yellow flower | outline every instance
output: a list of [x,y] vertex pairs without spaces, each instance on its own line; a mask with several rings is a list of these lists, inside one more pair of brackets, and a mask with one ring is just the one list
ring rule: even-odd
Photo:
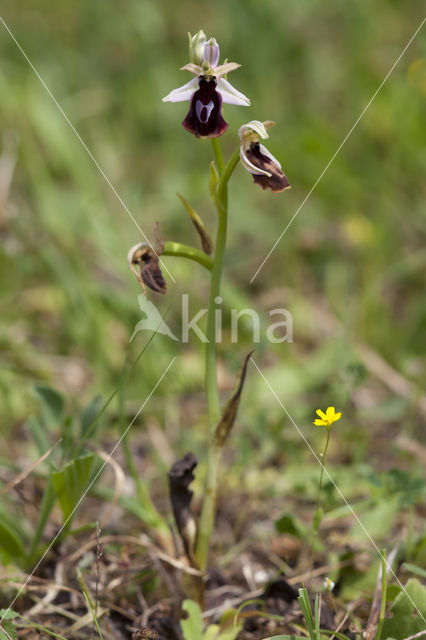
[[321,417],[314,420],[314,424],[317,426],[325,426],[328,430],[332,424],[341,418],[341,412],[335,413],[335,407],[328,407],[325,413],[321,409],[316,410],[317,415]]

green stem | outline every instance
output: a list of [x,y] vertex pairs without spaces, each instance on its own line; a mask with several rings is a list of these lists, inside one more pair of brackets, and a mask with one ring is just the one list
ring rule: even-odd
[[234,170],[238,163],[240,155],[239,146],[233,153],[230,158],[223,171],[218,187],[218,200],[227,210],[228,202],[228,189],[227,191],[228,183]]
[[222,453],[222,448],[215,443],[213,437],[215,428],[221,417],[220,399],[217,385],[216,366],[217,355],[215,314],[216,308],[215,300],[220,294],[220,288],[224,253],[226,246],[228,203],[228,183],[238,161],[239,155],[239,148],[234,152],[225,167],[220,170],[220,160],[222,156],[219,142],[214,138],[213,147],[221,176],[216,195],[215,202],[218,214],[218,223],[208,306],[206,336],[208,341],[206,345],[205,358],[205,381],[209,427],[209,441],[206,484],[202,511],[199,525],[196,552],[196,556],[200,570],[206,569],[209,543],[214,524],[219,471]]
[[325,463],[326,456],[328,448],[330,436],[330,425],[327,428],[327,435],[326,442],[322,456],[321,465],[321,469],[318,488],[317,499],[317,506],[315,514],[314,513],[311,541],[311,561],[310,572],[312,572],[313,567],[314,563],[315,549],[315,544],[318,534],[319,529],[323,515],[321,507],[321,495],[324,471]]
[[213,267],[213,261],[206,253],[196,248],[177,242],[165,241],[162,255],[170,256],[183,257],[195,261],[211,271]]
[[220,176],[223,172],[224,166],[224,161],[222,151],[219,140],[218,138],[212,138],[212,145],[215,159],[219,174]]
[[330,433],[330,427],[327,427],[327,437],[325,446],[324,451],[322,457],[322,462],[318,489],[317,504],[317,508],[320,508],[320,503],[322,486],[325,461],[327,451],[329,443]]

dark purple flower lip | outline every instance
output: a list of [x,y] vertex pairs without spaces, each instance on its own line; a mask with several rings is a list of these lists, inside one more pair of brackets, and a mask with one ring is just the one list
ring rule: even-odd
[[291,187],[285,175],[279,166],[269,157],[263,154],[261,150],[261,146],[259,142],[251,142],[249,149],[246,149],[244,153],[250,163],[261,170],[270,174],[270,176],[263,174],[256,174],[252,172],[253,179],[255,183],[260,185],[264,190],[269,188],[274,192],[280,192]]
[[185,129],[199,138],[211,138],[218,137],[224,133],[228,127],[222,115],[222,98],[220,94],[216,89],[217,81],[214,76],[199,76],[199,88],[192,96],[189,112],[181,124]]

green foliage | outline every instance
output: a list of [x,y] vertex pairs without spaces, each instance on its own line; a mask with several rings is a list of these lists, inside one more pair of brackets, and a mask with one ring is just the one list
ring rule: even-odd
[[307,534],[307,529],[303,524],[294,514],[284,513],[275,523],[275,527],[278,532],[282,534],[288,534],[300,539],[304,539]]
[[187,618],[181,621],[181,627],[185,640],[198,640],[203,637],[203,626],[200,607],[197,603],[191,600],[185,600],[182,605],[182,609],[187,613]]
[[1,623],[0,624],[0,640],[17,640],[18,637],[17,632],[12,622],[8,621]]
[[5,564],[13,561],[21,565],[26,553],[27,536],[21,522],[13,518],[9,512],[0,504],[0,561]]
[[0,640],[17,640],[18,637],[16,628],[15,627],[11,620],[15,619],[19,614],[10,609],[0,609],[0,620],[1,618],[0,627]]
[[314,614],[312,611],[308,592],[306,588],[301,588],[299,591],[298,601],[303,614],[309,635],[311,640],[321,640],[319,610],[319,598],[318,594],[315,595],[314,606]]
[[70,525],[70,521],[73,514],[82,497],[83,493],[87,488],[94,464],[95,458],[95,454],[87,454],[69,462],[60,470],[52,472],[52,483],[61,507],[64,521]]
[[404,588],[400,590],[390,610],[390,614],[384,621],[382,629],[382,638],[388,639],[401,640],[424,630],[425,626],[426,610],[426,587],[417,580],[413,578],[408,581]]
[[318,507],[315,511],[313,519],[313,530],[314,532],[318,532],[319,528],[324,516],[324,512],[322,508],[323,507]]
[[412,564],[410,563],[404,563],[401,568],[405,571],[410,572],[424,579],[426,579],[426,569],[423,568]]
[[43,410],[43,416],[47,422],[55,426],[61,419],[64,413],[65,403],[63,396],[58,391],[51,387],[40,385],[34,385],[34,391],[40,400]]
[[235,640],[243,626],[237,622],[224,628],[216,624],[209,625],[203,632],[203,625],[200,608],[198,604],[191,600],[184,600],[182,608],[187,614],[187,618],[181,621],[181,628],[185,640]]
[[92,425],[95,421],[101,409],[102,403],[102,398],[100,394],[96,394],[89,403],[84,409],[81,414],[81,435],[84,439]]

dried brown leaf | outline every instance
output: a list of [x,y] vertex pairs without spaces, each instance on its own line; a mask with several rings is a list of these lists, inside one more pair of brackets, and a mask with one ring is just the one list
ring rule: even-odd
[[253,352],[250,352],[246,357],[237,377],[237,384],[236,389],[227,403],[224,408],[221,419],[215,430],[214,436],[214,440],[217,445],[223,447],[229,435],[235,420],[245,379],[248,362]]

